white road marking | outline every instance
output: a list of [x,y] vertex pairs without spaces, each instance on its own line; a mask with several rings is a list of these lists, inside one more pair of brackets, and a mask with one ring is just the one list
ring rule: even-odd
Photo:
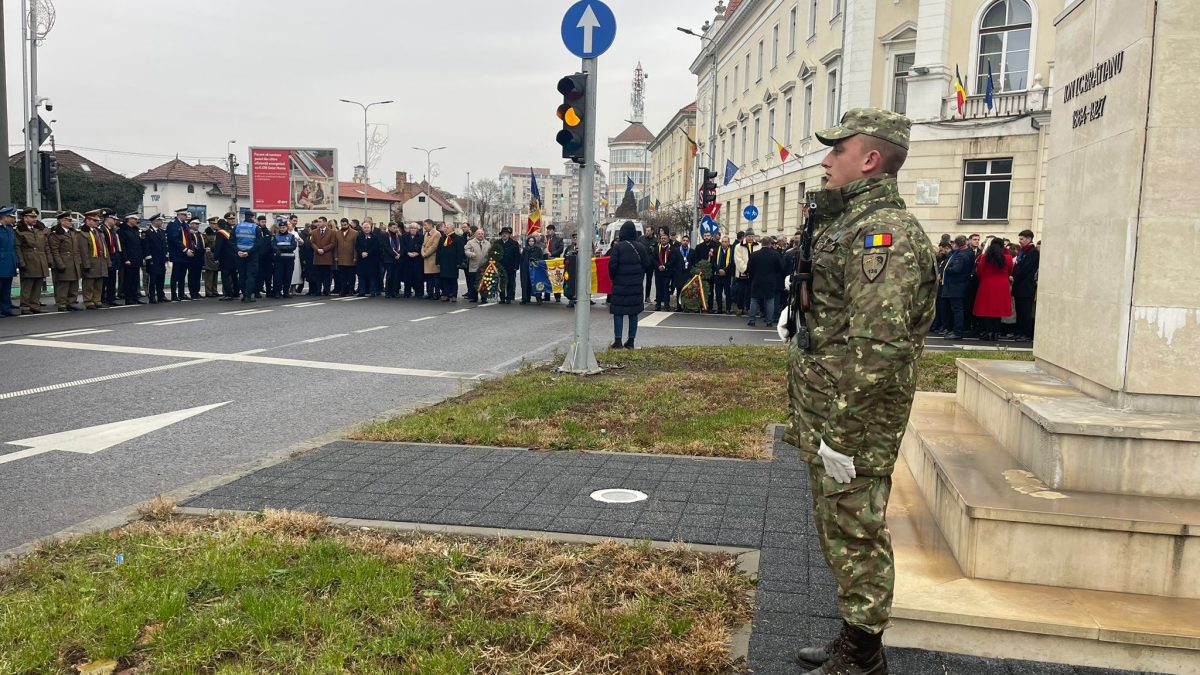
[[202,318],[187,318],[182,317],[178,318],[164,319],[151,321],[137,322],[136,325],[166,326],[175,324],[202,321]]
[[27,446],[25,450],[0,455],[0,464],[56,450],[81,454],[94,454],[113,446],[176,423],[199,414],[230,403],[226,401],[218,403],[144,417],[98,425],[69,431],[11,441],[7,445]]
[[222,315],[246,316],[275,311],[270,309],[246,309],[244,310],[231,311],[219,313]]
[[424,317],[416,319],[410,320],[412,322],[419,322],[428,320],[436,318],[435,316],[426,316],[428,317]]
[[122,304],[124,305],[115,305],[104,308],[102,309],[121,309],[128,308],[136,306],[137,305],[126,305]]
[[346,334],[335,334],[326,336],[303,340],[302,343],[314,343],[338,338],[347,336],[350,334]]
[[283,307],[300,308],[304,308],[322,305],[326,303],[322,302],[318,302],[308,301],[310,302],[305,302],[288,304],[282,305]]
[[671,312],[655,311],[644,319],[640,319],[638,322],[639,327],[654,327],[659,325],[663,321],[673,315]]
[[781,343],[785,341],[784,340],[779,338],[764,338],[765,343],[766,342],[777,342]]
[[388,326],[376,326],[369,328],[361,329],[353,331],[353,333],[358,334],[371,332],[380,330],[388,328]]
[[[773,328],[753,328],[749,327],[739,328],[699,327],[687,326],[668,326],[650,325],[649,328],[655,328],[673,330],[692,330],[715,331],[752,332],[760,332],[773,331]],[[646,326],[639,320],[639,329]]]
[[486,303],[482,303],[478,304],[475,308],[483,308],[496,306],[500,304],[498,301],[490,301]]
[[55,338],[61,338],[111,332],[111,330],[105,329],[95,329],[86,328],[52,333],[37,334],[32,337]]
[[27,346],[35,346],[115,353],[135,354],[190,359],[204,359],[208,360],[308,368],[323,370],[452,379],[479,379],[481,374],[471,373],[365,365],[258,356],[246,354],[228,354],[168,349],[151,348],[31,339],[19,339],[0,343]]
[[333,300],[344,302],[349,302],[353,301],[364,300],[368,297],[351,296],[347,297],[336,298]]
[[465,308],[461,309],[455,310],[448,312],[448,314],[459,314],[461,313],[470,311],[471,308]]

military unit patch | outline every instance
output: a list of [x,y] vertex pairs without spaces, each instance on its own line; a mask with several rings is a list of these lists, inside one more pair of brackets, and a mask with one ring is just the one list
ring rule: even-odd
[[[862,260],[862,266],[864,274],[868,282],[873,282],[880,276],[887,264],[888,256],[887,252],[869,253],[863,255]],[[886,235],[889,239],[890,245],[890,235]]]
[[888,247],[892,245],[892,235],[889,233],[883,233],[879,234],[869,234],[864,237],[864,248],[870,249],[875,248]]

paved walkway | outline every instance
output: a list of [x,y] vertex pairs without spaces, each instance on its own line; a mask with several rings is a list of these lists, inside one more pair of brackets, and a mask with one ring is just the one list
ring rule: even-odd
[[[813,532],[808,474],[795,449],[777,440],[773,462],[703,459],[646,455],[531,451],[518,449],[443,446],[397,443],[337,442],[242,478],[189,501],[184,506],[255,511],[268,507],[309,511],[339,517],[532,530],[758,548],[761,555],[749,660],[756,673],[803,673],[790,659],[799,646],[828,640],[840,627],[835,601],[835,583],[822,558]],[[988,659],[908,649],[888,649],[890,671],[897,675],[1097,675],[1118,672],[1027,661]],[[606,488],[628,488],[646,492],[648,500],[629,504],[602,504],[589,498],[593,491]]]

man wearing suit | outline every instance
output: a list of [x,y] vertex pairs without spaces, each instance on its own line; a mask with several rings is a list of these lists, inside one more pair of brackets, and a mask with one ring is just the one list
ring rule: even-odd
[[380,295],[380,268],[383,251],[383,241],[379,233],[375,231],[373,221],[368,218],[362,223],[362,232],[358,234],[355,242],[356,266],[358,277],[358,297],[376,297]]
[[670,241],[669,236],[665,233],[660,233],[659,242],[653,251],[655,259],[655,311],[670,310],[672,284],[682,268],[679,250]]
[[501,262],[506,271],[506,283],[500,294],[500,304],[511,304],[515,296],[516,283],[521,263],[521,251],[519,245],[512,237],[513,231],[511,227],[504,227],[501,231],[501,238],[500,245],[502,249]]
[[1024,229],[1019,235],[1018,240],[1020,247],[1012,273],[1012,292],[1016,313],[1016,339],[1032,341],[1034,332],[1034,302],[1036,294],[1038,267],[1040,263],[1040,252],[1033,244],[1033,231]]
[[313,256],[310,274],[310,295],[319,296],[330,296],[330,288],[333,265],[338,245],[337,234],[332,226],[323,215],[318,220],[314,228],[310,230],[310,244]]
[[171,265],[171,299],[176,302],[189,299],[186,294],[187,271],[190,259],[187,253],[188,223],[190,212],[185,208],[175,210],[175,218],[166,228],[166,235],[168,243],[168,258]]
[[144,258],[143,243],[139,229],[139,215],[135,213],[125,216],[125,223],[117,229],[117,237],[120,247],[119,261],[120,269],[120,291],[125,305],[142,304],[139,298],[138,287]]
[[151,227],[144,232],[143,258],[148,279],[146,293],[151,304],[167,301],[164,288],[167,261],[169,256],[168,239],[166,232],[162,229],[163,221],[161,214],[154,214],[150,219]]
[[713,307],[709,310],[727,314],[733,312],[732,281],[736,271],[734,260],[734,249],[730,244],[729,235],[721,235],[718,248],[713,249],[713,275],[712,280],[714,300]]
[[335,258],[337,265],[337,286],[336,290],[341,297],[346,297],[354,294],[356,275],[357,259],[356,246],[359,232],[352,227],[348,219],[341,218],[341,227],[336,234],[337,244]]
[[423,236],[421,254],[423,261],[423,269],[426,291],[425,298],[431,300],[440,299],[440,279],[439,268],[436,255],[439,247],[442,242],[442,234],[435,228],[432,220],[425,220],[423,224]]

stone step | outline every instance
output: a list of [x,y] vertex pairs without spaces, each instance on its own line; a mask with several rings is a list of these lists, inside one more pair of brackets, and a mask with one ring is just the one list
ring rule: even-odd
[[1182,499],[1052,489],[1043,484],[962,409],[950,394],[918,393],[900,450],[957,563],[968,578],[1175,597],[1200,598],[1200,500]]
[[1033,362],[960,359],[956,401],[981,427],[1048,486],[1059,489],[1167,497],[1200,498],[1200,418],[1182,414],[1127,411],[1109,406],[1042,371]]
[[1200,674],[1200,600],[1086,590],[968,578],[961,571],[904,460],[896,466],[887,517],[895,554],[896,578],[892,628],[885,633],[885,641],[892,646],[922,648],[979,656],[1011,658],[1015,655],[1074,665],[1126,669],[1130,671]]

